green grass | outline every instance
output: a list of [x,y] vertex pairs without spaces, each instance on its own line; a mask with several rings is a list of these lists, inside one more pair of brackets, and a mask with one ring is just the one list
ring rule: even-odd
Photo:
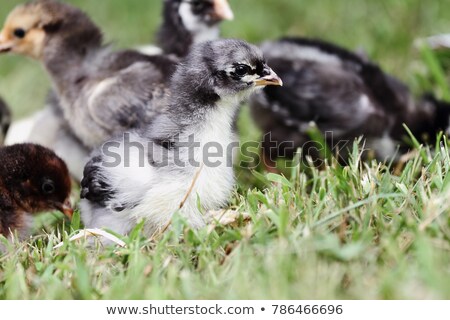
[[[9,253],[0,257],[0,299],[326,299],[395,299],[450,298],[450,162],[446,140],[434,151],[424,146],[396,174],[382,163],[359,163],[357,147],[349,167],[340,167],[333,162],[323,170],[291,170],[289,179],[274,175],[259,174],[250,170],[238,170],[239,185],[229,207],[247,216],[230,225],[193,231],[179,218],[174,219],[171,229],[157,239],[147,240],[139,235],[139,227],[125,240],[127,248],[101,247],[88,249],[81,243],[66,243],[61,249],[53,250],[52,246],[80,228],[77,218],[70,225],[58,214],[43,215],[36,224],[35,236],[26,242],[8,244]],[[287,34],[304,34],[322,37],[352,48],[362,47],[385,68],[410,84],[416,92],[430,89],[442,97],[448,94],[448,79],[436,59],[428,53],[414,51],[412,44],[415,38],[450,30],[449,7],[445,0],[426,2],[418,0],[398,1],[394,0],[370,1],[231,0],[237,20],[224,26],[224,36],[242,38],[255,42]],[[160,1],[118,0],[98,1],[78,0],[72,2],[84,8],[104,29],[107,39],[114,40],[119,48],[148,42],[159,22]],[[0,58],[0,93],[8,100],[18,118],[40,108],[48,85],[47,76],[36,62],[13,56]],[[249,119],[248,110],[244,108],[240,123],[242,140],[258,138],[259,134]],[[1,18],[19,1],[11,0],[0,7]]]

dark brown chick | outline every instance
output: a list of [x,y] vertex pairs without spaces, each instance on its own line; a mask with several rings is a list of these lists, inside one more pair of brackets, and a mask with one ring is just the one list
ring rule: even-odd
[[32,144],[19,144],[7,147],[0,148],[0,234],[8,236],[16,232],[20,238],[26,237],[29,233],[34,214],[46,211],[59,210],[71,218],[73,211],[70,204],[71,180],[65,163],[50,150],[41,146]]

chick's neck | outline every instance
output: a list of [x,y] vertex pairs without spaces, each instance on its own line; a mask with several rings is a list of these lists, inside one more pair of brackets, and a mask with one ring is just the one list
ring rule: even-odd
[[79,93],[84,81],[88,76],[90,64],[89,60],[93,60],[98,52],[101,52],[102,46],[102,36],[101,32],[93,23],[92,25],[72,28],[68,26],[66,32],[64,30],[57,34],[49,36],[44,50],[43,58],[43,62],[52,79],[54,85],[60,94],[64,95],[70,99],[76,97]]

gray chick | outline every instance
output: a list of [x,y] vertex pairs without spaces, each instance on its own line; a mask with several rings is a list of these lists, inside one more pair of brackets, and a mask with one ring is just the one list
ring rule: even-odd
[[19,6],[9,15],[2,31],[0,46],[0,52],[11,52],[27,55],[42,62],[50,75],[66,120],[75,136],[88,148],[94,148],[112,136],[131,128],[137,128],[144,123],[148,123],[161,109],[167,92],[165,84],[173,71],[176,63],[166,56],[148,56],[129,50],[114,52],[103,45],[103,38],[100,30],[85,13],[67,4],[49,0],[44,1],[36,1]]
[[[241,102],[247,99],[256,90],[267,85],[282,85],[281,79],[267,66],[259,49],[240,40],[217,40],[196,45],[179,66],[171,82],[171,95],[166,114],[161,115],[143,131],[135,130],[122,137],[107,142],[85,167],[80,203],[83,222],[87,228],[108,228],[123,234],[128,233],[140,219],[145,219],[145,232],[149,235],[167,225],[176,211],[193,227],[200,227],[204,225],[201,211],[219,209],[226,205],[232,193],[235,181],[231,158],[233,142],[233,120]],[[211,152],[215,154],[211,160],[208,156]]]

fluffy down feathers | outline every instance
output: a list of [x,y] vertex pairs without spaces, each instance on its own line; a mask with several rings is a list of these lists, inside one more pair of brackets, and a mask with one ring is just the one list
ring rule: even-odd
[[[231,155],[234,142],[233,123],[239,104],[257,89],[257,84],[263,80],[280,84],[280,80],[264,63],[261,52],[257,48],[236,40],[221,40],[197,45],[177,69],[171,83],[171,94],[167,111],[158,117],[145,130],[135,131],[108,142],[87,165],[82,183],[81,205],[83,221],[88,228],[107,227],[117,232],[126,233],[141,219],[146,219],[145,230],[148,235],[166,226],[174,213],[178,211],[194,228],[204,225],[202,212],[217,209],[225,206],[233,190],[234,178]],[[211,164],[208,160],[205,151],[210,146],[221,150]],[[239,68],[249,71],[237,74]]]

